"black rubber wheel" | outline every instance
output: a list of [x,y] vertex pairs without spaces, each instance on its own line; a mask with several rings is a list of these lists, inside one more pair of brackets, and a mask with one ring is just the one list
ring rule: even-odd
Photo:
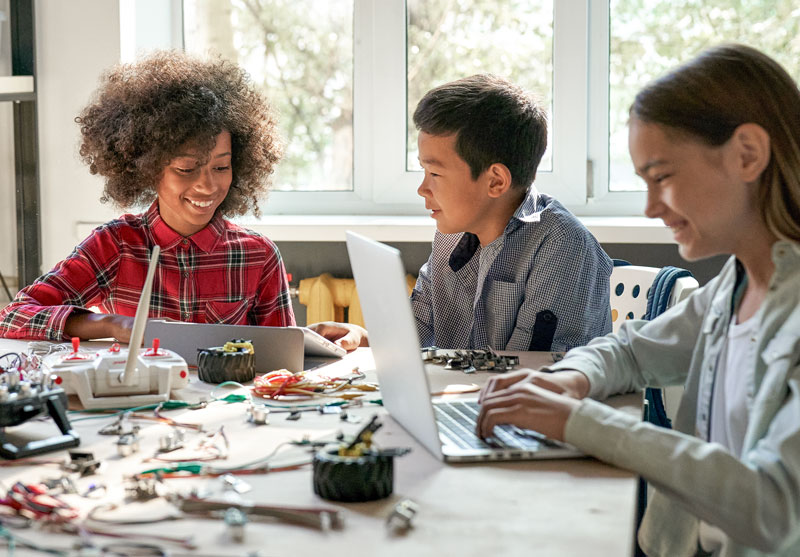
[[[209,348],[198,348],[197,360],[198,378],[202,381],[209,383],[217,384],[227,381],[233,381],[241,383],[252,381],[256,375],[255,366],[255,355],[242,349],[232,352],[225,352],[222,347],[213,347]],[[235,339],[231,342],[250,342],[240,339]]]
[[347,502],[361,502],[385,498],[393,493],[393,456],[383,456],[368,454],[357,457],[338,456],[338,448],[324,448],[315,454],[313,461],[313,484],[314,492],[321,497],[329,500]]

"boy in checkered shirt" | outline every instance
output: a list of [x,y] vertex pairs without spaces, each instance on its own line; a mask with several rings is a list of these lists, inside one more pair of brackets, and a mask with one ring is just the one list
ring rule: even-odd
[[[538,165],[546,148],[547,127],[545,113],[528,93],[495,75],[477,75],[440,86],[427,93],[415,109],[414,122],[419,131],[419,161],[426,174],[418,191],[437,226],[430,257],[421,269],[411,299],[421,344],[449,348],[487,348],[511,350],[567,350],[611,331],[609,284],[612,263],[590,232],[553,197],[537,192],[533,184]],[[327,323],[314,326],[319,332],[349,349],[368,344],[367,332],[357,326]]]

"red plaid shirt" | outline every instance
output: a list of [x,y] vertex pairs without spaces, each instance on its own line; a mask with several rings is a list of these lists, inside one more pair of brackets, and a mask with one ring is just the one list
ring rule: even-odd
[[134,316],[147,270],[152,246],[158,244],[161,250],[153,285],[149,316],[201,323],[218,323],[281,326],[295,325],[285,271],[278,249],[269,239],[231,223],[216,214],[205,228],[188,238],[184,238],[169,227],[161,218],[157,201],[142,215],[127,214],[95,229],[68,258],[57,264],[55,268],[18,293],[14,301],[0,312],[0,336],[8,338],[24,338],[60,341],[65,339],[64,328],[67,317],[74,312],[97,305],[103,312]]

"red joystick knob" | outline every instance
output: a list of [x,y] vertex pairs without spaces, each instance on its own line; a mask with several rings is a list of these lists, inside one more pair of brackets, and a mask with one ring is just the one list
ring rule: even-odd
[[71,343],[73,348],[73,352],[69,354],[62,357],[63,361],[72,361],[85,360],[90,358],[90,356],[84,353],[79,353],[80,341],[80,337],[71,337]]
[[153,343],[151,348],[145,351],[145,356],[156,356],[160,355],[159,352],[160,339],[158,338],[154,338]]

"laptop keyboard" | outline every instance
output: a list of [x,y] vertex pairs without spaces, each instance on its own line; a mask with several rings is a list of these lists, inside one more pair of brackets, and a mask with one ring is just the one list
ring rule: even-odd
[[512,425],[497,426],[494,430],[494,438],[487,440],[483,440],[476,435],[475,430],[480,407],[476,401],[438,401],[433,404],[441,437],[444,437],[443,441],[456,445],[462,449],[513,449],[530,451],[540,449],[542,445],[551,446],[556,444],[535,431],[522,429]]

